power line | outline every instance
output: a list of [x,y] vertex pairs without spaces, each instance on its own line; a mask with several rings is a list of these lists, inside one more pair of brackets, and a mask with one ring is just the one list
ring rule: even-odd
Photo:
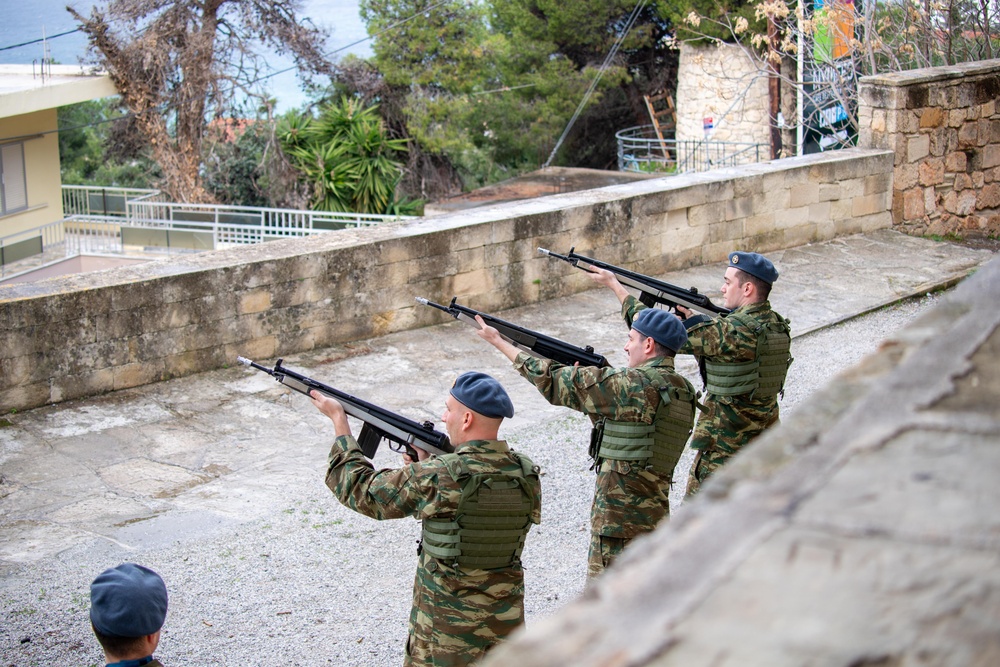
[[41,38],[21,43],[3,47],[0,47],[0,51],[9,50],[42,42],[75,33],[81,31],[80,27],[72,30]]
[[637,19],[640,12],[648,0],[640,0],[630,15],[625,25],[615,41],[591,84],[546,161],[542,166],[544,168],[548,167],[554,158],[558,150],[578,118],[610,63],[618,51],[625,38]]
[[[324,55],[323,58],[328,58],[340,52],[367,41],[371,40],[404,24],[422,15],[430,12],[452,0],[440,0],[439,2],[408,17],[396,22],[376,33],[336,49]],[[294,65],[287,68],[265,75],[248,83],[247,85],[252,85],[269,78],[283,74],[298,68]]]
[[513,86],[503,86],[499,88],[488,90],[469,93],[468,96],[473,96],[489,94],[527,88],[536,86],[538,84],[532,83]]
[[[381,35],[422,15],[430,12],[451,0],[439,0],[439,2],[408,17],[394,23],[375,34],[338,48],[324,55],[327,58],[335,54]],[[27,135],[0,138],[0,141],[11,141],[49,134],[92,127],[138,115],[132,111],[117,117],[71,127],[61,128],[34,133]],[[256,79],[246,84],[249,86],[271,77],[296,69],[296,65]],[[156,108],[147,110],[141,113],[147,113],[159,110],[167,105],[166,101]],[[67,34],[81,30],[78,29],[57,35]]]

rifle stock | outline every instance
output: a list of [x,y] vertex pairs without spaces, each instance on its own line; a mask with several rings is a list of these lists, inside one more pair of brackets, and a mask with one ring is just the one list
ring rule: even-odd
[[457,304],[457,297],[453,298],[449,307],[438,304],[417,296],[416,302],[433,307],[447,313],[458,320],[464,321],[479,329],[475,316],[479,315],[490,326],[494,327],[504,339],[528,353],[566,365],[573,365],[607,367],[609,363],[605,357],[596,353],[592,346],[579,347],[547,335],[511,323],[491,315]]
[[727,315],[731,310],[715,304],[706,296],[698,292],[697,288],[685,289],[667,282],[663,281],[582,255],[576,253],[573,247],[566,256],[543,248],[537,248],[540,253],[566,262],[582,270],[592,272],[595,268],[606,270],[614,274],[622,284],[636,289],[640,291],[639,301],[649,307],[660,303],[672,309],[678,305],[709,315]]
[[445,454],[454,451],[446,434],[436,431],[430,421],[420,423],[355,397],[282,366],[282,359],[278,359],[273,370],[244,357],[238,356],[236,362],[269,374],[282,384],[307,396],[313,389],[332,397],[342,404],[346,413],[362,421],[364,425],[357,441],[366,458],[373,458],[382,440],[386,439],[399,445],[413,460],[417,460],[417,454],[413,448],[418,448],[435,455]]

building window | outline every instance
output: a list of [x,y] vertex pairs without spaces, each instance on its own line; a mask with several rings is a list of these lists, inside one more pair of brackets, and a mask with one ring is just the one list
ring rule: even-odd
[[22,210],[27,208],[27,198],[23,143],[13,143],[0,146],[0,216]]

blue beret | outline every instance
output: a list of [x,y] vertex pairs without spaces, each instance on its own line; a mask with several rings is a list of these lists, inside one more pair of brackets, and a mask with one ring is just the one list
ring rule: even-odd
[[645,336],[653,338],[656,342],[676,352],[682,347],[687,340],[687,333],[684,325],[678,317],[666,311],[652,308],[647,308],[639,312],[633,321],[632,328]]
[[450,391],[451,395],[458,401],[470,409],[489,418],[512,417],[514,413],[513,405],[507,393],[497,380],[486,374],[479,372],[466,372],[458,377]]
[[145,567],[132,563],[124,563],[117,567],[106,570],[96,577],[91,586],[91,620],[95,629],[103,635],[127,638],[141,637],[155,633],[163,626],[167,609],[167,591],[162,578],[155,572]]
[[757,253],[750,253],[737,251],[729,254],[729,266],[736,268],[760,279],[769,284],[773,284],[777,279],[779,274],[772,262],[763,256]]

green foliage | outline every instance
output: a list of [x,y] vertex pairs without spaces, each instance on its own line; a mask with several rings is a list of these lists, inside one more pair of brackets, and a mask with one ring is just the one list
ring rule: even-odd
[[278,123],[278,136],[284,152],[295,167],[313,187],[311,205],[314,210],[331,211],[352,211],[362,213],[383,213],[405,207],[405,203],[395,201],[395,190],[401,176],[401,164],[396,157],[408,150],[404,139],[390,139],[377,112],[377,106],[364,107],[358,99],[345,97],[322,107],[318,117],[292,112],[283,117]]
[[84,185],[114,187],[150,188],[159,174],[158,167],[144,155],[125,157],[113,155],[111,150],[114,140],[112,119],[122,115],[116,99],[110,98],[63,106],[58,109],[59,145],[62,183],[68,185]]
[[213,141],[207,142],[204,164],[204,179],[206,188],[220,204],[266,207],[272,207],[274,203],[269,196],[270,184],[264,168],[265,151],[268,147],[267,129],[264,122],[253,124],[233,140],[228,141],[218,137]]
[[[444,156],[459,172],[467,189],[502,179],[542,166],[592,83],[635,5],[634,0],[455,0],[428,12],[428,0],[362,0],[362,16],[375,40],[373,62],[388,84],[405,89],[402,107],[407,132],[423,152]],[[644,113],[641,95],[664,88],[672,79],[677,56],[668,53],[666,22],[650,8],[645,8],[623,42],[618,55],[605,70],[578,123],[560,153],[562,163],[602,167],[614,161],[613,132],[631,125]],[[404,23],[381,36],[379,32],[417,13],[421,19]]]
[[[373,49],[379,69],[388,84],[433,88],[454,93],[473,90],[478,81],[467,77],[481,70],[486,59],[481,47],[487,35],[483,3],[453,0],[420,15],[431,3],[426,0],[362,0],[360,6],[361,15],[372,35],[393,26],[397,27],[374,40]],[[419,20],[400,22],[419,14]]]

